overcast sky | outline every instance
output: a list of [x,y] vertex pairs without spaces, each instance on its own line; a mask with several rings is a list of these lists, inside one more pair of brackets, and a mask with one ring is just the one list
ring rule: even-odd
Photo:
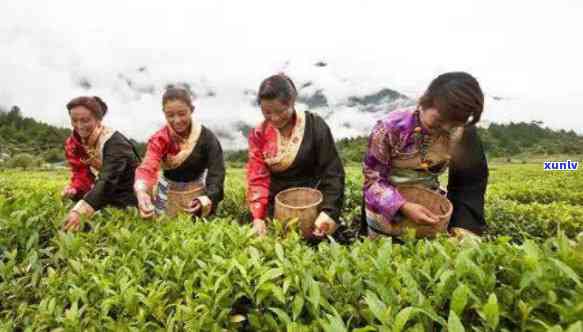
[[[110,103],[111,112],[106,121],[142,140],[164,123],[159,108],[160,95],[136,95],[120,84],[119,73],[126,74],[145,85],[150,81],[159,84],[177,81],[195,82],[195,88],[210,87],[217,93],[216,100],[204,105],[204,99],[200,101],[201,118],[216,122],[241,113],[241,96],[244,89],[255,89],[263,78],[281,69],[306,80],[320,75],[308,65],[323,59],[329,63],[338,79],[392,88],[417,97],[435,75],[445,71],[464,70],[474,74],[480,81],[487,95],[508,98],[505,107],[486,108],[485,117],[491,121],[522,120],[542,120],[551,127],[573,129],[583,133],[583,65],[583,0],[525,1],[492,0],[388,1],[222,1],[217,0],[181,1],[5,1],[0,1],[0,106],[20,105],[24,114],[58,125],[69,125],[64,105],[73,96],[96,93]],[[78,85],[80,78],[88,78],[92,89],[84,90]],[[259,113],[246,103],[246,114],[259,119]],[[147,66],[148,72],[135,74],[139,66]]]

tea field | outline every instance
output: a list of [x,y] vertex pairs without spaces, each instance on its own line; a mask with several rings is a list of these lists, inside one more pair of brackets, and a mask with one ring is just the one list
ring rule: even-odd
[[[433,240],[408,240],[400,244],[390,240],[352,239],[351,244],[326,241],[316,245],[307,244],[294,233],[284,233],[280,224],[273,225],[267,238],[260,239],[252,235],[249,225],[240,225],[247,217],[244,201],[244,172],[240,169],[229,170],[226,186],[226,196],[217,217],[193,221],[187,217],[142,221],[135,210],[105,209],[93,219],[84,232],[66,233],[61,231],[63,218],[72,204],[60,199],[60,193],[67,180],[67,172],[0,171],[0,330],[7,331],[335,331],[583,331],[583,172],[545,173],[541,164],[511,165],[492,165],[486,207],[489,232],[480,240],[469,238],[460,240],[443,237]],[[362,175],[356,167],[348,169],[345,214],[347,238],[353,237],[357,226],[353,221],[360,213]]]

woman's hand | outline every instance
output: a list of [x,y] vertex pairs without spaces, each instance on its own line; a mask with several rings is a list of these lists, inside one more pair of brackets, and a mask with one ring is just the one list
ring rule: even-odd
[[63,227],[65,231],[78,231],[80,227],[80,214],[76,211],[70,211],[64,222],[64,227]]
[[253,222],[253,230],[256,235],[262,237],[266,236],[267,232],[267,227],[265,221],[262,219],[254,219]]
[[62,197],[65,198],[71,199],[75,197],[77,195],[77,191],[75,188],[68,186],[66,187],[65,187],[62,193]]
[[151,197],[147,192],[143,191],[137,191],[136,194],[138,202],[138,207],[140,214],[141,218],[149,218],[153,217],[154,213],[154,207],[152,203]]
[[333,234],[336,230],[337,226],[336,222],[327,215],[323,213],[321,213],[316,220],[314,224],[314,230],[312,234],[317,237],[322,237]]
[[189,208],[183,210],[186,212],[194,216],[201,216],[202,214],[202,205],[201,201],[197,198],[195,198],[192,202]]
[[403,214],[414,222],[418,224],[425,225],[431,225],[435,224],[439,222],[439,218],[427,208],[419,204],[408,202],[406,202],[400,209]]

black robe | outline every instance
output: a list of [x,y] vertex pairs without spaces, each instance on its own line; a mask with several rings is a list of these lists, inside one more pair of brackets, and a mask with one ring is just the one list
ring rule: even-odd
[[165,178],[175,182],[189,182],[198,180],[206,170],[205,188],[206,194],[212,202],[212,209],[211,213],[215,212],[219,204],[223,200],[224,194],[225,167],[222,148],[220,143],[212,131],[203,126],[201,132],[199,139],[191,154],[187,158],[179,167],[171,170],[164,170],[163,174]]
[[299,150],[295,159],[288,169],[282,172],[272,172],[269,192],[268,215],[272,218],[274,211],[274,200],[277,193],[293,187],[308,187],[315,188],[321,191],[323,195],[323,202],[319,208],[338,223],[344,200],[345,174],[342,162],[337,151],[332,134],[328,126],[322,118],[310,112],[305,112],[306,121],[303,139]]
[[448,189],[447,197],[453,203],[453,213],[448,227],[460,227],[471,231],[480,235],[487,227],[484,215],[485,194],[487,187],[489,173],[488,166],[482,143],[475,126],[466,127],[460,143],[461,152],[458,157],[454,156],[451,161],[449,170]]
[[84,195],[83,200],[89,204],[94,210],[98,210],[106,206],[111,206],[121,208],[137,205],[137,200],[133,188],[134,182],[135,170],[140,163],[140,159],[133,145],[120,132],[115,132],[104,144],[103,149],[102,166],[95,183],[91,190]]

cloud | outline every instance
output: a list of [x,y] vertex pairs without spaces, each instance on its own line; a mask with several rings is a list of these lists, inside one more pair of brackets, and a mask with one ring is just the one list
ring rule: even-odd
[[[17,104],[25,114],[53,124],[68,126],[65,102],[78,95],[101,95],[112,109],[106,122],[130,136],[143,140],[164,123],[160,108],[162,90],[168,83],[188,83],[197,95],[197,113],[209,127],[225,133],[225,144],[230,147],[244,147],[244,138],[236,124],[251,124],[261,120],[259,110],[252,105],[253,96],[244,92],[256,90],[262,78],[284,69],[298,84],[311,83],[302,93],[313,94],[319,89],[326,97],[329,108],[320,109],[340,136],[360,134],[374,118],[358,115],[356,109],[343,106],[348,97],[373,94],[386,87],[414,97],[419,96],[433,77],[444,71],[465,70],[477,76],[489,97],[506,97],[489,103],[484,116],[489,121],[542,120],[550,126],[583,131],[583,88],[581,84],[583,47],[577,42],[582,26],[583,7],[580,2],[561,0],[552,2],[462,1],[356,1],[312,2],[305,0],[284,3],[257,1],[232,2],[226,1],[106,1],[96,2],[5,1],[0,4],[0,105],[7,107]],[[314,66],[319,61],[325,62],[327,66]]]

